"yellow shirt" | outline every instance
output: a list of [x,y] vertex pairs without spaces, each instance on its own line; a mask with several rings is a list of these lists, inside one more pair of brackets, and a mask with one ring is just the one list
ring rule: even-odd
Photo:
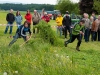
[[57,25],[58,26],[62,26],[63,17],[61,16],[62,17],[57,17],[56,21]]

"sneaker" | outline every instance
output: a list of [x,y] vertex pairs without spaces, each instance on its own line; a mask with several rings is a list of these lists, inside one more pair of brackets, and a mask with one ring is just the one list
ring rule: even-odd
[[79,47],[76,47],[76,50],[79,51],[80,51]]
[[65,41],[64,44],[66,48],[67,46],[68,42]]

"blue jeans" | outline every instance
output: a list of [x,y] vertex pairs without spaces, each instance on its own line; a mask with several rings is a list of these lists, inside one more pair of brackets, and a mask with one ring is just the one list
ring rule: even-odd
[[[13,40],[9,43],[9,47],[10,46],[16,42],[19,37],[20,39],[20,36],[17,32],[16,34],[13,38]],[[24,41],[28,40],[26,38],[26,37],[23,37]]]
[[19,28],[20,25],[21,27],[21,23],[16,23],[18,28]]
[[62,36],[62,26],[57,26],[57,35],[60,31],[60,36]]
[[8,22],[8,24],[7,25],[4,33],[6,34],[8,32],[9,26],[10,28],[9,34],[12,34],[13,24],[13,23]]
[[85,35],[84,36],[85,42],[89,42],[90,30],[88,27],[85,31]]

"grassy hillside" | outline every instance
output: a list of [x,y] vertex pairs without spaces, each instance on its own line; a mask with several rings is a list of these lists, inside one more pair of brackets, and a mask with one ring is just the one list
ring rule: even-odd
[[[73,43],[68,45],[68,46],[66,49],[63,45],[64,43],[64,37],[59,37],[55,32],[56,28],[54,27],[52,28],[59,42],[57,45],[52,45],[47,42],[45,42],[41,37],[40,39],[40,35],[34,33],[31,39],[28,43],[21,47],[18,47],[24,42],[23,39],[18,39],[18,40],[12,47],[8,47],[9,42],[13,39],[8,37],[11,35],[7,34],[5,36],[4,32],[5,26],[0,26],[0,75],[3,75],[4,71],[5,72],[9,75],[100,75],[100,42],[93,42],[85,43],[83,39],[83,41],[80,49],[82,50],[79,52],[75,50],[76,45],[77,41],[77,40]],[[2,24],[6,24],[5,17],[7,13],[7,12],[0,12],[0,23]],[[57,25],[56,24],[55,21],[51,21],[49,24],[53,26]],[[14,30],[12,36],[15,34],[16,28],[14,25]],[[23,15],[26,13],[22,12],[22,16]],[[35,39],[34,37],[35,35]]]

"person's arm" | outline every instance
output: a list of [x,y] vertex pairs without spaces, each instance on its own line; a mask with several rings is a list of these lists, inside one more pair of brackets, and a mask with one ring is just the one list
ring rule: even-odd
[[21,32],[21,36],[26,37],[28,35],[23,34],[24,27],[22,27]]
[[15,20],[15,16],[13,14],[13,23]]
[[7,21],[9,21],[9,15],[7,13],[6,20]]
[[64,17],[62,22],[63,26],[65,26],[65,19]]
[[71,20],[71,17],[68,18],[70,18],[69,23],[70,21],[70,27],[72,22]]
[[77,26],[79,25],[75,25],[73,29],[75,32],[79,32],[81,31],[77,29]]
[[23,21],[23,17],[21,15],[21,23]]

